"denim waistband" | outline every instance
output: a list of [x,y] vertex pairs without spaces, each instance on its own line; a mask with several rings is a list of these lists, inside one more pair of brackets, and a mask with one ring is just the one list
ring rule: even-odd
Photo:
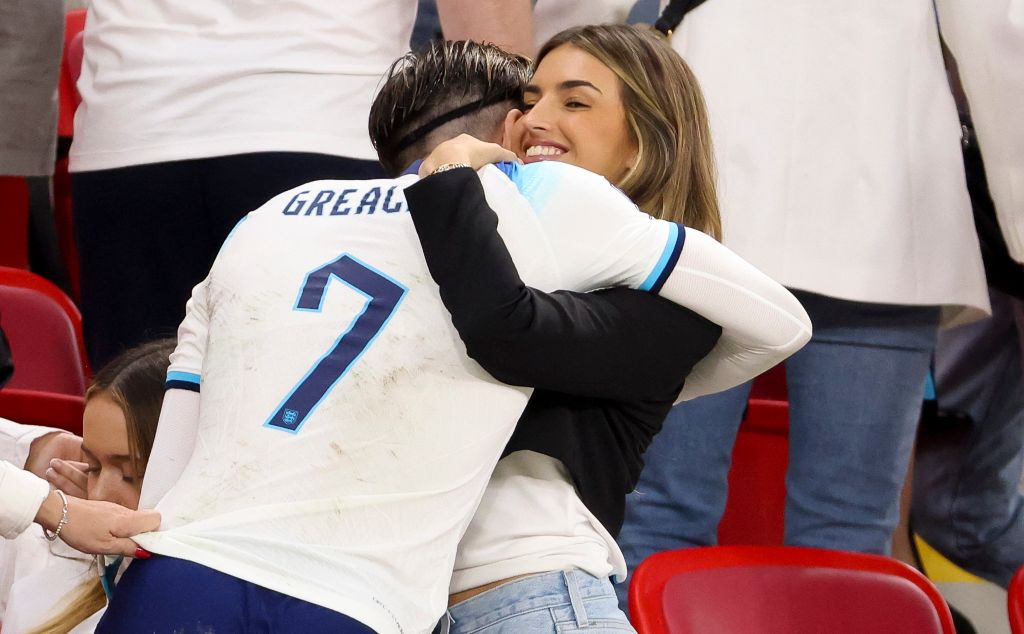
[[480,620],[492,620],[534,609],[560,606],[570,604],[575,605],[583,600],[601,597],[616,597],[613,586],[607,577],[599,578],[577,569],[571,569],[528,576],[486,591],[451,607],[448,612],[455,621],[465,623]]

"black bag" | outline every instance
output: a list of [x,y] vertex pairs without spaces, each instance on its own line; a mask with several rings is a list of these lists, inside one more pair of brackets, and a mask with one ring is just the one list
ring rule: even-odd
[[653,26],[667,37],[671,36],[672,31],[678,26],[687,13],[707,0],[671,0]]

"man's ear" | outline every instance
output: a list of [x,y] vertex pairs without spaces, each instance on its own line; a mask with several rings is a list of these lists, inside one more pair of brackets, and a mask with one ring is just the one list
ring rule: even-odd
[[518,120],[525,115],[520,109],[511,109],[506,116],[503,125],[503,132],[501,141],[501,145],[506,149],[513,151],[520,145],[519,140],[514,132],[514,127]]

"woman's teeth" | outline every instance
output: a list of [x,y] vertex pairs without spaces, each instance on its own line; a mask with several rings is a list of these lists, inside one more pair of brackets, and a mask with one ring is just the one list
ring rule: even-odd
[[563,150],[550,146],[545,146],[538,145],[529,147],[526,151],[526,157],[543,156],[553,156],[563,154]]

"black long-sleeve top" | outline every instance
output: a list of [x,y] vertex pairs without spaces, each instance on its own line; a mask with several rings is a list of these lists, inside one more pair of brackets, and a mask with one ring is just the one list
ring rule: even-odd
[[659,429],[692,366],[709,352],[722,332],[719,327],[689,310],[646,292],[617,288],[588,293],[561,291],[547,293],[525,286],[497,230],[497,216],[487,204],[481,183],[473,170],[463,167],[426,178],[406,189],[406,196],[428,266],[470,357],[503,383],[537,387],[503,454],[528,449],[560,460],[566,467],[583,502],[613,536],[622,526],[626,494],[634,488],[643,464],[642,455]]

